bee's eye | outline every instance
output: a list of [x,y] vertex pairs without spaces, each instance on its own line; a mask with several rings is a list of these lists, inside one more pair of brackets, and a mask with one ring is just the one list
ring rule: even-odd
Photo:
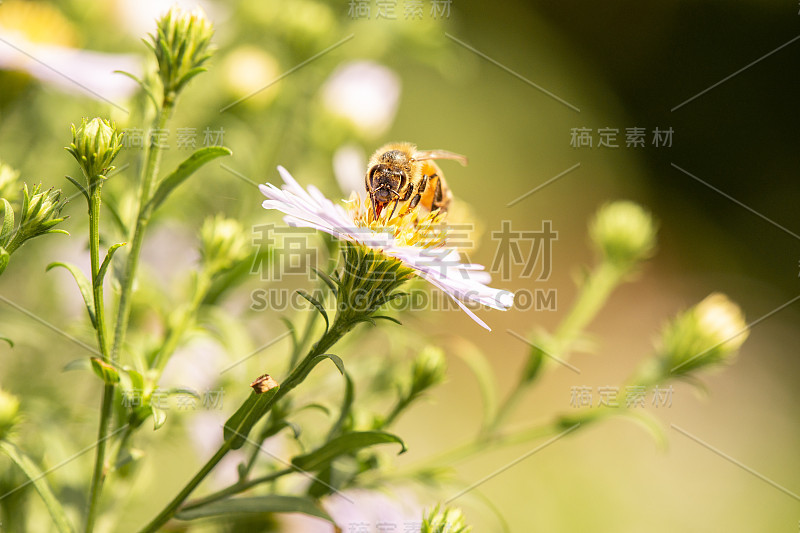
[[378,169],[379,169],[380,165],[374,165],[373,167],[369,169],[368,176],[368,180],[371,184],[372,182],[375,174]]

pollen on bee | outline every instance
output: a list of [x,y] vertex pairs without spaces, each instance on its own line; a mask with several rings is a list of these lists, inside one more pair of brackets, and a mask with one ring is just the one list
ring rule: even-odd
[[278,386],[278,382],[268,374],[264,374],[259,377],[250,384],[250,388],[251,386],[258,395]]

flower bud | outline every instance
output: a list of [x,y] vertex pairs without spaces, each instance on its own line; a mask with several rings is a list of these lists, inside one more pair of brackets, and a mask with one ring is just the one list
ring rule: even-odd
[[741,309],[724,295],[719,293],[713,293],[692,308],[678,315],[672,322],[667,325],[662,335],[660,343],[661,366],[664,377],[673,377],[686,374],[699,368],[729,361],[748,337],[749,332]]
[[117,133],[115,126],[105,120],[98,118],[90,120],[84,118],[79,127],[72,126],[73,141],[67,149],[73,156],[81,167],[89,183],[89,188],[94,187],[99,179],[105,179],[106,175],[114,168],[111,164],[122,147],[122,133]]
[[419,353],[414,362],[412,372],[412,382],[409,397],[414,397],[444,381],[446,373],[446,364],[444,352],[440,348],[433,346],[427,346]]
[[640,206],[630,201],[617,201],[601,207],[594,218],[590,223],[589,232],[592,241],[605,259],[615,266],[626,269],[632,267],[639,261],[649,258],[654,251],[656,234],[656,226],[651,215]]
[[202,260],[208,270],[213,274],[226,270],[249,255],[249,242],[241,225],[237,220],[227,219],[220,214],[215,217],[206,219],[201,230],[201,252]]
[[175,5],[157,21],[156,35],[151,35],[152,42],[151,46],[158,63],[158,72],[163,85],[165,103],[171,103],[180,91],[191,78],[205,70],[202,66],[211,56],[210,42],[213,32],[212,26],[202,10],[198,8],[190,13]]
[[437,505],[424,514],[422,526],[420,532],[423,533],[468,533],[473,529],[466,525],[463,515],[460,509]]
[[19,419],[18,415],[19,401],[17,397],[0,389],[0,440],[8,436]]
[[6,248],[10,254],[31,238],[48,233],[60,233],[67,234],[65,230],[53,229],[56,225],[64,221],[67,217],[61,217],[60,213],[66,201],[61,199],[61,191],[50,189],[46,191],[41,191],[41,185],[35,185],[30,191],[25,183],[23,190],[23,201],[21,209],[21,219],[17,230],[13,238]]

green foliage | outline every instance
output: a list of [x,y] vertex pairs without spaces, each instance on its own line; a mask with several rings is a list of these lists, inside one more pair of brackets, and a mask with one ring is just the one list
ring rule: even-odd
[[171,173],[161,181],[149,202],[149,210],[156,210],[167,198],[174,190],[199,170],[202,166],[219,157],[232,155],[231,150],[225,147],[219,146],[209,146],[198,150],[183,162]]
[[[663,445],[665,437],[658,419],[618,409],[555,413],[543,423],[519,429],[506,424],[521,398],[545,379],[555,360],[566,362],[583,340],[587,328],[619,285],[628,281],[656,249],[656,222],[646,210],[630,201],[605,204],[588,225],[598,259],[579,284],[576,299],[552,334],[532,327],[526,361],[510,391],[499,388],[488,355],[456,334],[444,342],[427,327],[410,328],[418,318],[388,310],[389,304],[409,295],[400,290],[417,273],[401,261],[365,245],[326,236],[317,252],[332,264],[316,270],[320,290],[291,286],[311,307],[261,315],[246,309],[247,289],[283,287],[274,280],[256,279],[256,265],[269,270],[284,250],[271,241],[252,251],[250,226],[267,221],[252,182],[264,180],[279,159],[298,163],[309,175],[325,175],[323,188],[334,189],[329,170],[332,152],[346,142],[372,148],[378,135],[331,111],[320,101],[324,78],[342,61],[335,43],[346,44],[354,23],[338,19],[332,6],[309,0],[284,4],[270,2],[236,2],[231,8],[233,42],[219,52],[219,69],[200,91],[187,91],[176,111],[177,97],[209,65],[213,52],[211,22],[201,13],[174,8],[158,20],[149,45],[158,70],[133,78],[142,90],[123,121],[127,129],[167,130],[176,116],[191,128],[220,127],[237,140],[237,159],[222,171],[208,164],[233,154],[226,146],[205,146],[184,157],[148,141],[139,155],[123,147],[125,137],[108,119],[96,118],[73,125],[69,151],[86,177],[86,183],[67,177],[89,204],[90,280],[72,262],[52,261],[46,268],[64,267],[76,282],[97,341],[95,357],[83,357],[64,368],[92,370],[62,377],[75,391],[68,401],[41,393],[31,407],[96,420],[81,410],[98,390],[85,384],[103,385],[100,424],[91,483],[76,473],[53,475],[66,489],[55,493],[40,466],[22,451],[35,442],[25,433],[17,399],[0,390],[0,447],[33,484],[59,531],[71,531],[70,517],[80,515],[90,533],[101,518],[111,522],[123,504],[119,496],[146,486],[145,481],[132,485],[133,474],[149,474],[138,466],[176,443],[194,421],[191,413],[173,413],[157,401],[159,396],[201,398],[198,393],[178,388],[161,389],[171,364],[180,370],[179,353],[198,371],[213,367],[191,343],[221,343],[229,359],[219,372],[212,368],[214,384],[226,392],[221,446],[170,501],[149,502],[147,513],[162,509],[141,531],[160,531],[173,518],[185,521],[298,512],[334,523],[325,498],[334,491],[377,489],[388,479],[427,483],[434,491],[449,487],[454,478],[446,460],[415,458],[406,470],[394,467],[394,457],[407,451],[403,437],[387,431],[420,397],[435,396],[448,375],[447,360],[461,359],[474,374],[485,414],[477,434],[442,455],[454,462],[488,449],[550,437],[617,415],[638,423]],[[675,318],[667,327],[655,352],[629,382],[649,386],[674,378],[696,378],[699,371],[730,360],[746,335],[730,336],[746,326],[736,305],[715,296]],[[62,233],[64,201],[59,191],[20,183],[18,172],[0,162],[0,274],[6,269],[12,254],[27,240],[48,233]],[[442,28],[435,22],[409,30],[387,25],[380,33],[380,47],[362,47],[367,56],[386,59],[398,48],[415,61],[435,63],[446,55],[436,43]],[[195,491],[232,449],[245,456],[236,482],[191,501]],[[461,510],[437,506],[421,516],[423,533],[470,532]],[[171,272],[181,249],[180,229],[200,227],[199,264]],[[151,220],[168,234],[164,262],[139,260]],[[250,392],[245,384],[266,371],[281,378],[278,386]],[[248,88],[239,61],[244,61],[246,74],[281,67],[260,85]],[[47,429],[46,451],[53,435],[73,444],[86,435],[71,435],[65,426]],[[81,343],[89,330],[84,316],[62,334]],[[278,318],[285,323],[292,344],[286,351],[273,336]],[[278,460],[264,452],[271,439],[281,440],[287,454]],[[84,114],[84,102],[76,100],[66,107],[73,117]],[[292,67],[298,70],[290,89],[278,83]],[[344,379],[327,370],[315,368],[330,359]],[[109,180],[117,156],[125,162],[114,181]],[[83,254],[86,239],[74,238],[69,246]],[[301,474],[313,478],[307,489],[297,489]],[[151,416],[156,436],[140,433]],[[28,117],[32,123],[46,111],[39,108]],[[41,353],[58,351],[40,344],[34,348]],[[314,68],[294,67],[314,58]],[[40,142],[36,155],[52,143]],[[328,46],[332,54],[314,56]],[[175,277],[162,281],[163,269]],[[59,297],[69,290],[59,283]],[[356,328],[363,321],[377,327]],[[240,406],[228,402],[245,396]],[[104,299],[103,286],[114,292]],[[86,499],[78,496],[90,484]]]
[[270,495],[256,497],[230,499],[212,503],[204,506],[188,509],[177,514],[176,518],[180,520],[191,520],[219,516],[228,516],[246,513],[300,513],[319,518],[333,523],[333,519],[323,510],[314,499],[295,496]]

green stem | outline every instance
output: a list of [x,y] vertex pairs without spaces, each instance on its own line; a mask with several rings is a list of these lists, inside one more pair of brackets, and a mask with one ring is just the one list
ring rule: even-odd
[[150,533],[155,532],[175,515],[179,507],[201,482],[225,456],[231,448],[232,438],[224,442],[215,454],[198,472],[170,503],[146,526],[141,531],[141,533]]
[[[119,358],[120,351],[124,342],[131,310],[132,300],[132,289],[135,278],[145,231],[152,213],[152,209],[149,203],[152,188],[158,174],[161,156],[161,148],[156,144],[148,143],[146,161],[142,175],[138,200],[138,215],[125,267],[122,275],[120,297],[115,330],[114,340],[111,352],[111,358],[115,363]],[[157,113],[154,122],[155,130],[164,130],[173,110],[174,101],[165,99],[163,106]]]
[[625,273],[607,261],[602,261],[587,278],[583,285],[576,301],[567,317],[562,322],[554,334],[556,341],[556,346],[561,355],[565,355],[573,343],[578,339],[581,332],[594,318],[598,312],[604,305],[613,289],[622,281]]
[[100,184],[98,183],[92,190],[89,205],[90,239],[91,272],[96,321],[97,325],[96,329],[99,348],[105,362],[108,362],[108,347],[105,328],[105,314],[103,292],[103,284],[98,279],[100,266],[99,247],[99,243],[100,235],[99,226],[101,199],[100,192]]
[[186,510],[203,506],[239,493],[259,484],[273,481],[281,477],[295,472],[296,470],[292,468],[286,468],[249,481],[241,481],[202,498],[188,502],[180,508]]
[[[563,361],[567,359],[570,351],[584,329],[594,318],[606,302],[611,292],[624,279],[626,272],[606,261],[601,261],[587,277],[581,287],[576,300],[566,317],[561,323],[545,348]],[[495,434],[520,402],[531,382],[523,378],[519,380],[499,408],[493,421],[481,431],[478,437],[478,441],[485,440]]]
[[[329,349],[357,323],[349,312],[338,313],[332,326],[310,350],[306,356],[283,382],[277,392],[270,400],[265,409],[264,414],[268,413],[272,406],[291,391],[305,379],[314,363],[315,358],[326,353]],[[156,531],[173,517],[178,511],[186,499],[231,449],[233,441],[241,436],[235,435],[223,443],[220,448],[215,454],[200,470],[179,493],[151,522],[142,529],[140,533],[151,533]]]
[[520,380],[498,409],[492,422],[484,428],[479,436],[479,440],[484,440],[493,435],[503,425],[510,414],[514,411],[524,395],[524,393],[527,389],[527,384]]
[[[103,178],[98,176],[91,179],[89,204],[89,224],[91,268],[91,274],[98,346],[104,362],[110,362],[105,327],[105,317],[103,285],[99,277],[100,262],[99,253],[99,224],[101,200],[100,192]],[[114,393],[114,384],[105,383],[101,407],[95,460],[89,498],[89,505],[87,514],[85,531],[89,533],[93,530],[97,517],[99,500],[102,492],[103,483],[106,473],[105,454],[112,417]]]
[[391,411],[377,429],[381,429],[382,430],[388,428],[404,410],[408,408],[419,396],[418,394],[410,396],[402,395],[402,397],[398,399]]

